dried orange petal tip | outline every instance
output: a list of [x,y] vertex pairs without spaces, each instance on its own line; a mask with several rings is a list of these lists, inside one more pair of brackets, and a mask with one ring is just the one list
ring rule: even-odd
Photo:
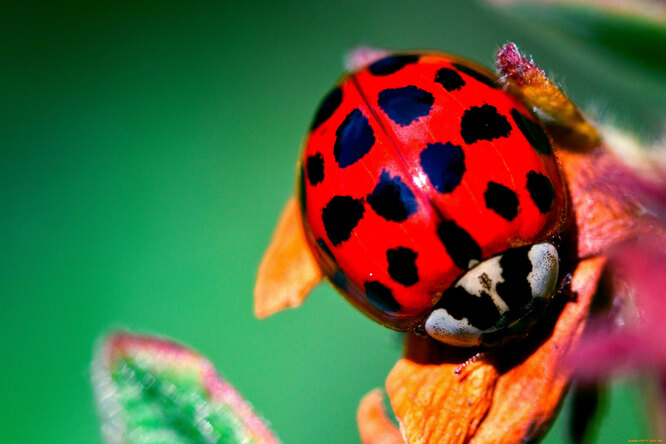
[[522,54],[514,43],[507,43],[498,52],[496,60],[497,67],[501,75],[501,81],[507,86],[516,89],[522,96],[525,101],[541,113],[542,121],[551,135],[558,144],[566,148],[577,150],[585,150],[598,147],[601,141],[601,137],[596,129],[582,114],[573,102],[547,77],[545,73],[530,60]]

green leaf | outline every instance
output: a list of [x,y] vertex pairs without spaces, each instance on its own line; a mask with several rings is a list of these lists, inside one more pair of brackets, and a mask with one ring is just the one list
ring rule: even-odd
[[109,336],[99,349],[93,367],[93,383],[102,424],[103,435],[108,443],[144,444],[254,443],[261,444],[279,443],[277,439],[243,399],[229,384],[219,377],[212,365],[206,359],[178,344],[158,338],[136,336],[124,333],[117,333]]

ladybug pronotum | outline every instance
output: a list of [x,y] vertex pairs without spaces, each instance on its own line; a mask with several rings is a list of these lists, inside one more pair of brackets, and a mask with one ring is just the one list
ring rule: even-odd
[[357,308],[383,325],[400,331],[423,331],[439,341],[457,346],[495,345],[526,332],[543,312],[558,286],[559,260],[555,239],[564,226],[567,209],[566,194],[550,142],[537,119],[516,95],[502,89],[493,73],[469,61],[446,54],[424,52],[388,56],[343,77],[322,102],[313,119],[302,156],[299,182],[300,210],[307,241],[321,269],[337,289]]

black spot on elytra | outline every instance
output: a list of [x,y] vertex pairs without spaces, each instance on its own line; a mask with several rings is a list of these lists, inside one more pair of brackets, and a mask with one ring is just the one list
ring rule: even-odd
[[466,318],[471,325],[481,330],[486,330],[496,325],[500,318],[500,313],[489,294],[485,292],[481,292],[481,296],[477,296],[466,291],[463,287],[453,286],[444,292],[434,309],[443,308],[455,319],[460,320]]
[[387,89],[380,92],[378,96],[378,103],[380,107],[388,116],[392,120],[396,123],[402,126],[408,125],[420,118],[429,114],[434,102],[434,96],[430,93],[415,86],[412,85],[395,89]]
[[334,196],[322,211],[322,219],[329,241],[335,246],[339,245],[340,243],[349,239],[353,230],[364,215],[364,207],[361,199],[355,199],[350,196]]
[[496,107],[486,104],[479,107],[473,106],[464,112],[461,122],[461,134],[466,144],[470,144],[481,140],[485,140],[489,141],[494,139],[508,136],[512,128],[506,117],[498,113]]
[[426,148],[420,154],[420,164],[432,184],[436,190],[442,193],[447,193],[452,191],[460,184],[463,175],[466,170],[464,153],[461,147],[448,142],[444,144],[439,143],[429,143]]
[[510,249],[503,254],[500,260],[503,282],[499,282],[496,286],[497,293],[501,297],[511,310],[514,310],[524,306],[532,300],[531,287],[527,278],[528,274],[532,271],[532,264],[528,256],[531,245],[525,247]]
[[369,70],[373,75],[380,76],[388,75],[396,72],[409,64],[417,62],[419,59],[418,55],[403,54],[401,55],[394,55],[383,58],[376,61],[369,66]]
[[311,185],[315,185],[323,181],[324,177],[324,161],[323,157],[321,153],[317,153],[308,157],[306,162],[307,178]]
[[492,210],[505,219],[509,221],[513,220],[517,215],[519,202],[516,193],[509,188],[501,184],[490,181],[484,194],[484,196],[486,207]]
[[512,109],[511,114],[517,126],[534,149],[541,154],[548,155],[552,152],[551,146],[548,138],[541,126],[531,120],[519,112],[515,109]]
[[390,221],[401,222],[405,220],[417,210],[417,203],[414,195],[411,189],[403,182],[399,176],[391,177],[388,171],[384,170],[381,175],[379,181],[371,194],[367,196],[367,201],[374,211],[383,218]]
[[408,286],[414,285],[419,280],[417,268],[415,263],[417,256],[417,252],[405,247],[400,247],[387,250],[386,254],[388,263],[388,270],[389,274],[393,280],[403,285]]
[[493,88],[498,88],[498,85],[496,81],[485,74],[478,71],[468,66],[456,63],[453,63],[453,66],[461,72]]
[[544,175],[531,170],[527,175],[527,188],[532,199],[539,210],[543,214],[547,213],[550,209],[555,196],[555,192],[551,181]]
[[457,267],[463,270],[468,270],[470,261],[480,261],[481,257],[481,249],[468,232],[459,226],[452,220],[445,220],[440,223],[436,233],[444,246],[447,252]]
[[340,88],[336,87],[328,93],[321,103],[316,113],[311,125],[311,131],[317,128],[329,118],[333,115],[342,102],[342,92]]
[[395,299],[390,289],[385,286],[378,281],[369,281],[364,284],[365,293],[367,298],[375,307],[383,312],[397,313],[400,309],[400,304]]
[[336,161],[341,168],[345,168],[353,164],[359,160],[369,152],[375,142],[375,136],[367,117],[365,117],[359,109],[355,109],[350,113],[336,130],[336,140],[334,146],[334,154]]
[[449,92],[460,89],[461,87],[465,85],[465,82],[459,74],[455,70],[448,68],[442,68],[436,73],[435,81],[439,83]]

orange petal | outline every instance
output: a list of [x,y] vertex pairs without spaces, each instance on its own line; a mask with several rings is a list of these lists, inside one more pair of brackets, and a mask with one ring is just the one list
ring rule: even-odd
[[293,196],[288,202],[281,216],[270,244],[260,264],[255,289],[255,315],[260,318],[264,318],[285,308],[300,306],[311,290],[324,277],[314,258],[307,243],[301,221],[297,201]]
[[605,263],[605,257],[596,257],[580,262],[574,273],[571,286],[576,295],[577,300],[566,305],[559,318],[551,337],[523,362],[500,376],[493,397],[493,404],[472,442],[477,443],[497,442],[514,443],[531,441],[543,435],[550,425],[566,391],[570,377],[570,369],[567,363],[569,353],[579,341],[588,317],[589,308]]
[[388,376],[386,387],[394,411],[401,425],[402,431],[408,443],[459,443],[466,442],[472,437],[491,406],[493,391],[499,375],[497,369],[492,365],[477,361],[466,367],[464,373],[459,375],[456,371],[466,359],[455,356],[459,351],[444,346],[428,338],[409,335],[407,339],[407,356],[399,361]]
[[649,217],[642,206],[617,185],[612,179],[628,167],[608,149],[600,149],[585,153],[559,150],[557,156],[562,170],[567,180],[571,201],[574,211],[577,236],[577,249],[579,257],[587,257],[598,254],[615,244],[635,235],[647,225],[650,225]]
[[365,444],[405,444],[400,432],[396,425],[387,418],[383,403],[381,389],[376,389],[365,395],[361,402],[357,411],[357,420],[362,443]]
[[527,103],[548,115],[551,119],[542,119],[544,124],[557,143],[568,148],[578,150],[586,150],[599,146],[601,139],[596,129],[581,113],[574,103],[548,78],[544,72],[522,54],[514,43],[509,43],[500,49],[497,56],[497,66],[502,76],[501,80],[506,84],[518,90]]
[[471,360],[461,367],[471,352],[452,349],[427,338],[408,335],[406,346],[406,357],[400,360],[389,375],[386,385],[391,402],[408,443],[460,443],[464,442],[485,443],[518,443],[537,438],[545,432],[556,412],[569,380],[569,371],[566,366],[566,356],[579,339],[588,316],[589,307],[605,262],[605,258],[596,257],[580,262],[574,273],[571,287],[576,293],[576,300],[566,303],[554,326],[534,332],[524,341],[488,351],[477,360]]

